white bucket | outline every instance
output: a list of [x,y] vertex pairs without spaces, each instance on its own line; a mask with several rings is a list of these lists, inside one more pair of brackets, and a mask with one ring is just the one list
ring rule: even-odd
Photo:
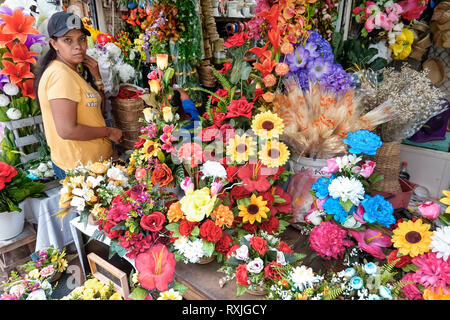
[[11,212],[0,212],[0,240],[5,240],[13,238],[20,234],[23,230],[24,226],[25,215],[23,210],[20,212],[15,211]]

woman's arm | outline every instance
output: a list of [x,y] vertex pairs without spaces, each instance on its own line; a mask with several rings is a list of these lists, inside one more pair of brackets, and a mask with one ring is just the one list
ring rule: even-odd
[[77,102],[67,99],[60,98],[58,99],[49,100],[57,133],[62,139],[84,141],[106,137],[116,143],[120,143],[122,136],[122,132],[120,129],[109,127],[96,127],[88,126],[77,123]]

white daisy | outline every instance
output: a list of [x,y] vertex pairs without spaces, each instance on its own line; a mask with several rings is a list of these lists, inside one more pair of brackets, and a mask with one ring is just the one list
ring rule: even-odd
[[290,272],[290,277],[294,283],[294,284],[299,290],[303,290],[313,285],[313,283],[317,282],[321,279],[315,275],[314,274],[312,268],[309,268],[305,266],[301,266],[299,267],[295,267],[291,273]]
[[436,229],[431,237],[432,241],[431,240],[430,247],[432,248],[432,252],[436,252],[437,254],[436,253],[437,258],[441,258],[445,261],[447,261],[450,255],[450,226],[445,226]]
[[336,177],[330,184],[328,188],[330,196],[336,199],[341,198],[343,202],[350,200],[357,207],[364,198],[365,192],[364,188],[361,182],[355,178],[341,177]]

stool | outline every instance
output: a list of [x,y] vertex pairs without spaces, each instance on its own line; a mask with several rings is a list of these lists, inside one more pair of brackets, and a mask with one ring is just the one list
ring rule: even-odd
[[35,248],[36,237],[36,233],[34,229],[31,224],[25,222],[24,228],[21,234],[11,239],[0,241],[0,275],[6,273],[6,277],[8,277],[9,272],[15,268],[25,263],[30,260],[30,254],[34,252]]

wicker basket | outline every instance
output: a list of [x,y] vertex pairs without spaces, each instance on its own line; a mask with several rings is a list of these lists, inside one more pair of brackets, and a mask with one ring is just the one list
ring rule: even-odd
[[384,176],[384,179],[376,184],[374,186],[381,186],[381,191],[385,192],[394,193],[401,192],[402,190],[399,181],[399,175],[401,167],[400,150],[401,145],[401,141],[397,141],[393,142],[385,143],[378,149],[376,156],[369,157],[370,159],[376,162],[374,172]]
[[210,263],[215,260],[215,256],[212,256],[208,257],[203,257],[196,263],[199,264],[206,264]]
[[260,296],[264,296],[268,293],[266,289],[262,287],[256,287],[256,288],[252,290],[248,289],[247,288],[246,292],[252,295]]

